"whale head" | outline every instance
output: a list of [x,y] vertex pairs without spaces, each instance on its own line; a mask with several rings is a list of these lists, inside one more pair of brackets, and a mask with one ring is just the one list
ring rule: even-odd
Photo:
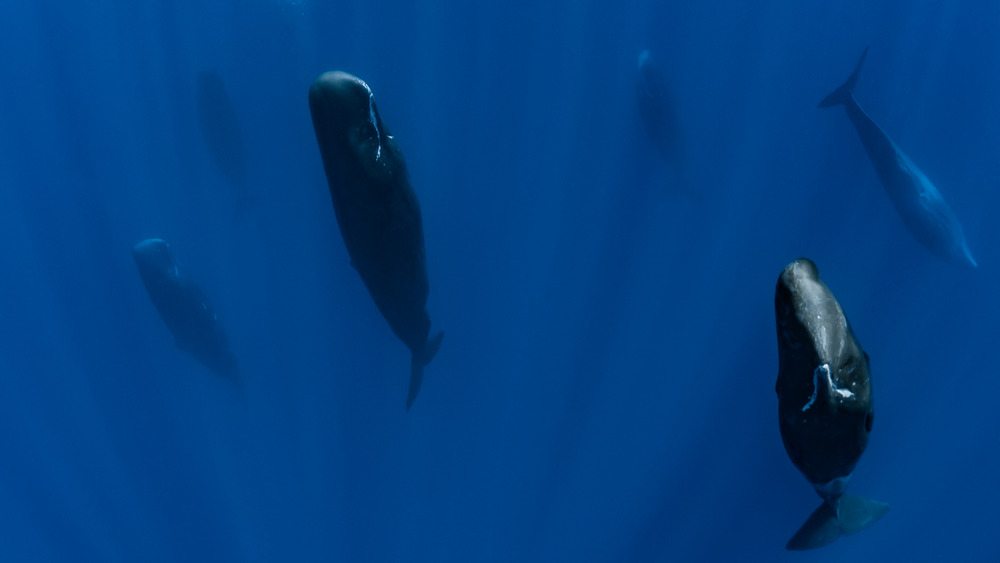
[[175,277],[179,275],[179,269],[176,261],[169,246],[163,239],[152,238],[141,241],[132,248],[132,255],[142,276],[155,275],[159,276],[166,275]]
[[809,355],[816,365],[830,362],[832,340],[838,337],[830,329],[842,325],[843,313],[832,293],[821,279],[817,267],[810,259],[800,258],[787,265],[779,277],[775,294],[775,311],[778,330],[779,350],[787,350]]
[[780,361],[787,374],[795,374],[795,386],[809,391],[796,398],[798,412],[807,413],[821,406],[837,409],[847,403],[867,401],[868,359],[857,340],[837,299],[823,281],[814,263],[806,258],[800,258],[787,265],[780,275],[775,294],[775,310]]
[[643,50],[640,54],[638,60],[638,90],[640,98],[657,99],[662,98],[667,90],[666,85],[666,80],[660,69],[655,63],[653,58],[649,50]]
[[384,164],[389,152],[394,150],[391,135],[383,124],[371,89],[364,81],[357,77],[341,71],[331,71],[323,74],[314,81],[309,92],[309,103],[314,125],[321,150],[325,154],[353,154],[367,167],[373,164]]

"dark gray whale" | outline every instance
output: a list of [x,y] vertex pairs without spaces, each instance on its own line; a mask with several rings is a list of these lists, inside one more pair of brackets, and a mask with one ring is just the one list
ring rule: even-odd
[[785,547],[791,550],[806,550],[829,544],[841,535],[853,534],[871,525],[888,511],[888,505],[844,493],[852,473],[869,440],[874,415],[869,360],[857,339],[839,303],[820,277],[816,266],[808,259],[800,258],[785,267],[778,279],[775,295],[775,307],[779,360],[779,370],[776,386],[779,410],[779,426],[783,442],[790,459],[824,500]]
[[188,353],[201,363],[219,375],[239,381],[239,375],[236,358],[229,348],[228,338],[215,312],[201,289],[174,257],[167,243],[160,239],[147,239],[133,246],[132,253],[142,280],[153,303],[174,337],[178,348]]
[[855,69],[847,81],[822,100],[818,107],[823,108],[844,105],[848,116],[856,130],[882,184],[906,227],[914,238],[939,258],[960,266],[975,268],[977,264],[967,244],[962,226],[935,186],[863,110],[853,96],[853,91],[869,48],[865,47]]
[[378,308],[395,334],[411,350],[411,374],[406,408],[411,406],[421,387],[423,369],[432,359],[441,344],[442,332],[429,339],[431,322],[425,306],[429,290],[427,275],[421,213],[415,192],[411,187],[404,158],[393,137],[382,121],[371,90],[363,80],[343,72],[327,72],[315,80],[309,91],[309,103],[314,127],[340,231],[353,266],[360,276]]

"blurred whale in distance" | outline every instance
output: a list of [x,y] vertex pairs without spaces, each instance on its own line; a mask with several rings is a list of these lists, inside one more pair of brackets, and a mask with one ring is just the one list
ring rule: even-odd
[[868,443],[874,416],[869,358],[856,337],[837,299],[821,279],[814,263],[802,257],[787,265],[779,276],[775,293],[775,312],[779,359],[779,369],[776,387],[779,409],[779,427],[786,452],[793,463],[824,500],[786,545],[788,550],[806,550],[829,544],[841,536],[858,532],[880,519],[889,509],[887,504],[844,493],[851,475]]
[[636,84],[636,99],[642,123],[651,143],[666,165],[674,183],[682,189],[687,190],[685,174],[685,156],[682,129],[674,97],[666,76],[662,68],[658,66],[648,49],[639,54]]
[[242,129],[236,112],[222,79],[215,70],[197,72],[197,110],[201,132],[211,159],[231,184],[235,193],[236,214],[242,214],[249,204],[247,162]]
[[404,158],[394,138],[381,119],[371,90],[365,82],[350,74],[334,71],[323,74],[314,81],[309,92],[309,102],[313,124],[339,228],[353,266],[360,276],[379,310],[395,334],[411,350],[411,375],[406,405],[409,410],[421,388],[423,369],[437,353],[443,334],[429,337],[431,322],[425,305],[429,291],[421,213],[415,192],[411,187]]
[[159,238],[143,240],[132,248],[132,253],[141,278],[154,305],[175,339],[176,346],[219,375],[238,381],[239,375],[236,358],[230,349],[227,336],[214,310],[199,286],[176,260],[168,244]]
[[917,241],[941,259],[963,267],[976,268],[977,263],[968,247],[962,226],[935,186],[864,111],[853,96],[853,90],[869,49],[865,47],[854,71],[845,82],[820,102],[818,107],[825,108],[842,105],[855,128],[882,184],[906,227]]

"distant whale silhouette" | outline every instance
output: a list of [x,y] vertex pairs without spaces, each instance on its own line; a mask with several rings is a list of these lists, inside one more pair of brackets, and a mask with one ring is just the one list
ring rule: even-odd
[[853,96],[853,91],[869,48],[865,47],[854,71],[845,82],[820,102],[818,107],[823,108],[844,105],[848,116],[856,130],[881,182],[907,228],[915,239],[941,259],[960,266],[975,268],[977,264],[967,244],[961,224],[936,188],[931,182],[874,121],[863,111]]
[[775,312],[779,359],[779,370],[776,385],[779,407],[779,427],[784,445],[790,459],[824,500],[786,545],[789,550],[804,550],[823,546],[843,535],[856,533],[874,523],[889,510],[888,505],[844,493],[853,471],[868,443],[874,416],[869,359],[859,343],[843,310],[831,291],[820,278],[815,264],[808,259],[801,258],[786,266],[779,277],[775,293]]
[[339,227],[353,266],[360,275],[375,303],[395,334],[411,350],[411,374],[406,408],[412,406],[421,386],[423,369],[434,357],[441,343],[442,332],[429,339],[431,322],[425,306],[430,286],[427,277],[421,213],[415,193],[410,184],[404,158],[393,137],[382,121],[371,90],[363,80],[343,72],[327,72],[314,81],[309,92],[309,103],[314,127]]
[[236,208],[238,213],[242,213],[248,204],[248,186],[247,159],[242,130],[237,114],[220,76],[215,70],[197,72],[197,112],[202,134],[212,160],[232,185],[236,196]]
[[236,357],[230,350],[227,336],[215,312],[201,289],[174,257],[167,243],[156,238],[142,241],[133,247],[132,253],[142,280],[153,303],[174,337],[176,346],[219,375],[236,380],[239,376]]
[[685,159],[682,129],[674,98],[665,73],[656,63],[648,50],[644,50],[639,54],[636,84],[636,99],[643,126],[653,146],[666,164],[676,183],[681,184],[685,183],[684,159]]

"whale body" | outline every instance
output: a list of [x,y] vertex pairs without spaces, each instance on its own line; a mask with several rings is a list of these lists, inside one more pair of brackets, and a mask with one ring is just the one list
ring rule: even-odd
[[684,149],[680,122],[674,98],[665,73],[656,63],[648,49],[639,54],[636,87],[637,106],[648,137],[657,151],[679,179],[683,176]]
[[132,248],[132,253],[141,278],[155,307],[174,337],[177,347],[186,352],[215,373],[230,379],[238,379],[239,375],[236,358],[230,349],[227,335],[215,311],[200,287],[183,267],[176,260],[168,244],[161,239],[145,239]]
[[372,91],[364,81],[346,72],[326,72],[315,80],[309,91],[310,110],[338,225],[353,266],[360,276],[379,310],[395,334],[411,350],[411,376],[406,404],[409,409],[421,388],[423,369],[435,355],[441,343],[442,332],[430,337],[431,322],[426,307],[429,286],[427,274],[421,212],[416,195],[410,183],[404,158],[393,136],[382,121]]
[[237,217],[243,216],[250,207],[251,199],[248,180],[248,168],[245,143],[239,118],[223,81],[219,74],[212,70],[197,72],[197,111],[201,132],[211,159],[231,184],[235,201],[235,212]]
[[907,229],[917,241],[939,258],[961,267],[976,268],[977,264],[968,246],[961,224],[938,190],[928,178],[896,144],[863,110],[854,97],[853,90],[869,49],[866,47],[848,80],[822,100],[818,107],[825,108],[843,105],[860,138],[879,179]]
[[787,265],[779,276],[775,293],[775,312],[779,358],[779,371],[776,385],[779,407],[779,428],[788,457],[812,485],[823,501],[785,547],[791,551],[816,548],[830,543],[842,535],[853,534],[871,525],[888,511],[888,505],[845,493],[853,471],[868,443],[874,417],[869,359],[855,335],[840,304],[820,277],[815,264],[808,259],[800,258]]

